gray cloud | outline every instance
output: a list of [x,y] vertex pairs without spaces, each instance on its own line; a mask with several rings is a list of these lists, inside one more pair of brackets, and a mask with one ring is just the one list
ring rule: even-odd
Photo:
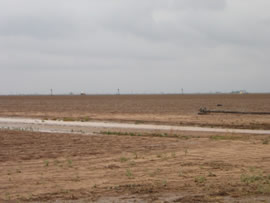
[[179,92],[182,87],[191,92],[220,91],[230,91],[234,89],[246,89],[250,91],[269,91],[270,84],[267,76],[270,75],[269,64],[270,60],[268,55],[270,46],[270,16],[269,12],[270,4],[269,0],[248,0],[244,2],[240,0],[151,0],[147,1],[123,0],[110,1],[106,0],[72,0],[68,1],[60,0],[55,1],[51,0],[44,1],[38,0],[11,0],[0,2],[0,94],[13,93],[17,92],[26,93],[40,92],[45,94],[53,86],[59,93],[83,90],[90,93],[105,93],[114,92],[118,87],[127,92]]

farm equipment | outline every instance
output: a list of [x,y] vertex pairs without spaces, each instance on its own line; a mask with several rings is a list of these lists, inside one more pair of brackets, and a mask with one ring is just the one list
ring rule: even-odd
[[212,113],[228,114],[244,114],[259,115],[270,115],[270,112],[248,112],[234,111],[218,110],[209,110],[205,107],[203,107],[199,109],[199,113],[197,114],[202,115],[206,115]]

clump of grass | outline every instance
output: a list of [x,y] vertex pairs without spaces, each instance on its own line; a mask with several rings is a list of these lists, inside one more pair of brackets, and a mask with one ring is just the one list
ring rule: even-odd
[[172,158],[176,158],[176,153],[174,152],[172,152],[171,155]]
[[163,154],[165,155],[162,157],[162,160],[168,160],[169,156],[168,158],[167,154]]
[[265,178],[261,175],[263,174],[242,174],[240,178],[241,182],[248,184],[251,184],[255,182],[263,180]]
[[178,176],[181,177],[183,177],[183,173],[181,169],[178,171]]
[[47,160],[44,161],[44,166],[47,167],[49,166],[49,161]]
[[163,179],[164,180],[156,180],[155,183],[157,185],[160,187],[166,187],[168,183],[167,180]]
[[213,135],[212,137],[211,135],[209,139],[217,141],[222,140],[239,140],[240,138],[236,136],[230,135]]
[[157,154],[157,156],[156,154],[157,158],[162,158],[162,154]]
[[134,124],[143,124],[145,122],[143,121],[138,120],[134,122],[136,123]]
[[188,152],[188,149],[186,147],[184,151],[185,152],[185,156],[187,156]]
[[72,160],[68,159],[67,161],[68,167],[72,167],[72,162],[73,164]]
[[170,136],[166,133],[155,133],[153,134],[152,135],[152,136],[157,137],[166,137]]
[[165,187],[167,186],[167,180],[162,180],[162,186]]
[[134,157],[135,155],[134,159],[138,159],[138,156],[136,152],[134,152]]
[[133,175],[131,171],[129,170],[131,169],[127,169],[126,172],[126,176],[129,178],[133,178]]
[[270,184],[266,185],[265,185],[259,184],[261,185],[258,185],[256,192],[260,194],[270,194]]
[[64,121],[68,122],[69,121],[75,121],[75,119],[70,117],[64,117],[63,120]]
[[106,131],[103,131],[99,132],[100,134],[107,135],[111,135],[128,136],[139,136],[156,137],[174,137],[182,139],[188,139],[191,137],[185,136],[181,136],[176,134],[160,133],[147,134],[146,132],[146,134],[131,132],[122,132]]
[[264,139],[263,141],[262,139],[262,144],[266,145],[269,144],[269,139]]
[[170,136],[175,137],[179,138],[177,139],[187,140],[191,138],[195,138],[192,136],[180,135],[174,134]]
[[131,167],[136,165],[136,162],[135,161],[131,161],[129,164]]
[[252,171],[254,172],[243,174],[240,177],[241,182],[242,182],[251,187],[255,193],[262,194],[270,194],[270,175],[265,175],[260,171]]
[[197,183],[201,184],[206,182],[206,177],[204,176],[199,176],[195,177],[194,181]]
[[77,182],[81,181],[80,180],[80,179],[79,175],[76,175],[72,180],[72,181]]
[[87,115],[87,117],[80,118],[81,123],[82,122],[86,122],[90,121],[90,119]]
[[157,175],[161,172],[161,169],[157,168],[156,170],[149,174],[151,178],[152,177],[153,177]]
[[208,177],[216,177],[216,175],[210,171],[208,174]]
[[54,165],[56,166],[61,162],[59,160],[54,160]]
[[128,161],[128,158],[124,157],[122,157],[119,159],[121,160],[119,161],[123,163]]
[[12,200],[11,199],[10,193],[6,193],[5,196],[6,200],[8,201]]
[[16,173],[21,173],[22,171],[20,169],[16,169]]

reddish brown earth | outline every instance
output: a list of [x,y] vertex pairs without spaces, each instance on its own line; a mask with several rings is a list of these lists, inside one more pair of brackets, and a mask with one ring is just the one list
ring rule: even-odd
[[42,201],[71,200],[81,202],[97,201],[120,202],[132,201],[159,202],[249,202],[270,201],[270,157],[269,136],[259,135],[204,134],[181,134],[178,138],[169,136],[159,137],[153,137],[151,133],[132,136],[124,135],[116,132],[112,133],[88,135],[38,133],[21,131],[8,131],[0,130],[0,201],[9,200],[24,201]]
[[[192,125],[231,128],[268,129],[270,129],[270,115],[249,115],[213,114],[201,116],[197,115],[199,108],[204,107],[213,110],[251,111],[260,112],[270,112],[270,94],[224,95],[140,95],[82,96],[0,96],[0,116],[33,117],[47,119],[86,120],[109,120],[127,122],[144,122],[168,124],[179,125]],[[217,107],[217,104],[222,104],[222,107]]]

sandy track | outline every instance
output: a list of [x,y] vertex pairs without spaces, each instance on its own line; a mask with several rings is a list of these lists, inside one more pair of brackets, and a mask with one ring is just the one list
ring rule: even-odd
[[137,124],[125,123],[103,122],[89,122],[67,121],[61,121],[47,120],[24,118],[0,118],[0,128],[19,128],[30,129],[34,131],[45,132],[65,132],[65,133],[73,131],[73,127],[78,128],[94,129],[96,128],[119,129],[147,130],[154,130],[175,131],[179,131],[202,132],[215,132],[220,133],[253,134],[261,134],[268,135],[270,134],[270,130],[261,130],[239,129],[233,129],[211,128],[204,127],[184,126],[157,125],[149,124]]

